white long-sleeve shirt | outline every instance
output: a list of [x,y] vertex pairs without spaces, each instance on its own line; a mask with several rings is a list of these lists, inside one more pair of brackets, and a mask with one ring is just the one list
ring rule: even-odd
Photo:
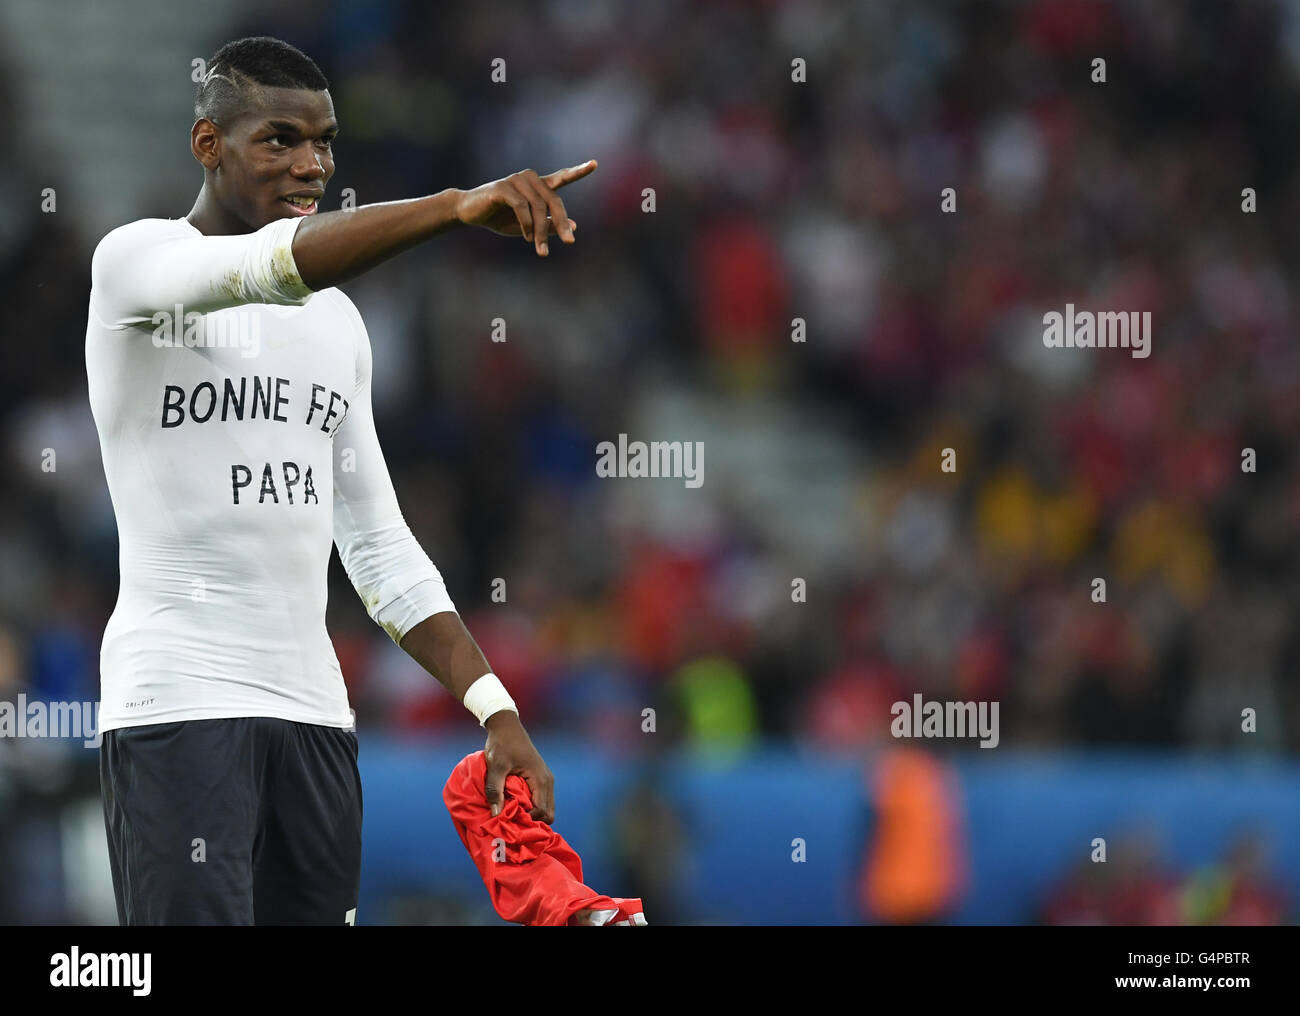
[[328,563],[333,542],[369,614],[396,641],[428,615],[455,609],[440,574],[413,537],[400,511],[375,431],[371,403],[371,352],[368,334],[352,301],[335,287],[312,293],[298,275],[290,244],[301,219],[287,217],[246,235],[206,237],[185,220],[145,219],[115,229],[94,252],[86,347],[89,394],[120,538],[120,593],[101,646],[100,730],[189,719],[266,716],[341,728],[351,726],[346,686],[325,626]]

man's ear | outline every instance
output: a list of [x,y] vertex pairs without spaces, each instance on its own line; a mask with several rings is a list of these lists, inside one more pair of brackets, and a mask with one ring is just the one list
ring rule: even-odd
[[221,134],[217,125],[206,117],[201,117],[193,124],[191,132],[191,150],[196,159],[206,170],[215,171],[220,163]]

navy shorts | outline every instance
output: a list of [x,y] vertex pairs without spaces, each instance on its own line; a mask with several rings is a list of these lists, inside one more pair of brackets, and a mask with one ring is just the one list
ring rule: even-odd
[[265,717],[243,717],[174,722],[105,731],[100,752],[100,777],[117,911],[122,925],[338,925],[354,923],[360,882],[362,806],[357,737],[352,731]]

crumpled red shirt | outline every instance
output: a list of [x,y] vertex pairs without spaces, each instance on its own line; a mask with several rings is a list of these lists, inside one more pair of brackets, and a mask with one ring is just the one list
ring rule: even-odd
[[[444,786],[443,798],[457,832],[482,877],[497,913],[505,920],[531,926],[558,926],[588,923],[603,925],[646,925],[641,899],[603,896],[582,883],[581,858],[551,826],[530,816],[533,805],[528,785],[521,776],[506,777],[501,812],[494,818],[486,798],[485,783],[487,764],[483,750],[468,754],[454,769]],[[575,913],[591,909],[590,922],[574,920]],[[498,841],[504,845],[504,860],[497,860],[502,855]]]

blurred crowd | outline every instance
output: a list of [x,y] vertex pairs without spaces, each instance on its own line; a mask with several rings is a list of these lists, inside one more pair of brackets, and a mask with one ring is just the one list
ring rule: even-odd
[[1054,925],[1162,925],[1275,926],[1294,922],[1293,899],[1271,871],[1265,843],[1247,832],[1234,840],[1218,861],[1182,872],[1164,860],[1150,839],[1138,833],[1121,843],[1116,856],[1103,863],[1083,862],[1049,891],[1037,916],[1039,923]]
[[[1300,346],[1290,293],[1297,269],[1289,226],[1300,211],[1290,113],[1300,96],[1300,7],[1293,3],[913,2],[424,4],[397,0],[374,5],[272,4],[236,34],[273,34],[303,48],[327,74],[342,127],[328,211],[349,186],[363,204],[599,159],[600,170],[564,193],[579,240],[539,261],[525,244],[480,232],[448,233],[350,286],[374,343],[378,429],[405,515],[531,730],[564,730],[625,753],[681,743],[740,748],[762,737],[855,754],[888,737],[889,705],[898,699],[998,700],[1004,747],[1119,745],[1287,753],[1299,747],[1300,490]],[[95,698],[99,639],[116,597],[116,537],[86,397],[82,350],[91,238],[77,232],[75,215],[8,210],[0,224],[0,283],[10,322],[0,398],[6,482],[0,497],[0,697]],[[336,560],[331,570],[330,629],[363,728],[417,733],[465,728],[465,711],[369,621]],[[743,459],[709,458],[703,486],[661,503],[646,491],[681,481],[598,479],[594,447],[668,417],[682,438],[725,446],[728,420],[772,420],[798,452],[764,441]],[[1066,307],[1152,312],[1152,353],[1043,347],[1043,314]],[[8,206],[60,172],[14,148],[0,171]],[[194,175],[140,215],[184,216],[202,181]],[[852,471],[814,484],[819,454],[853,448]],[[0,70],[0,103],[10,108],[14,83]],[[490,340],[495,317],[508,321],[508,341]],[[641,737],[649,706],[662,737]],[[507,82],[490,79],[495,57],[506,60]],[[791,81],[793,59],[806,61],[806,82]]]

